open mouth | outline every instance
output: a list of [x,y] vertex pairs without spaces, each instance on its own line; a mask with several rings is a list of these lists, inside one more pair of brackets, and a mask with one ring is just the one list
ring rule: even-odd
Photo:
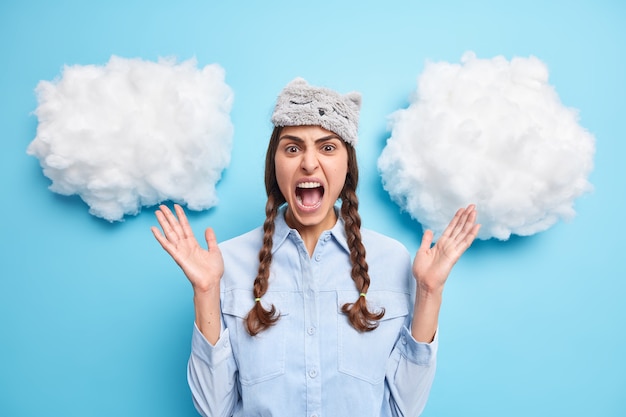
[[306,209],[313,209],[319,207],[321,204],[324,193],[324,189],[320,182],[301,182],[296,187],[296,199],[299,205]]

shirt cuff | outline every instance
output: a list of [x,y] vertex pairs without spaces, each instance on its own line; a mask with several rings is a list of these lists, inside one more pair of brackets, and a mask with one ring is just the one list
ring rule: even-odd
[[209,367],[213,367],[232,356],[232,353],[228,329],[223,327],[222,328],[219,338],[214,346],[212,345],[199,330],[195,322],[192,337],[192,354],[206,363]]
[[433,341],[429,343],[419,342],[414,339],[411,333],[406,326],[403,326],[398,344],[400,348],[400,352],[410,361],[420,365],[429,365],[436,360],[438,345],[438,328],[435,334]]

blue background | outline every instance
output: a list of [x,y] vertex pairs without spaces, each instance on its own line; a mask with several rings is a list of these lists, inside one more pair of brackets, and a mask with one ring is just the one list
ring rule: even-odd
[[590,178],[596,189],[576,202],[577,217],[531,237],[477,242],[461,260],[448,281],[441,318],[439,370],[424,416],[626,416],[626,324],[624,241],[626,74],[626,2],[614,0],[564,1],[349,1],[296,3],[291,1],[238,2],[196,1],[3,1],[0,7],[0,114],[2,203],[0,207],[0,416],[196,416],[185,380],[193,317],[192,294],[189,283],[153,238],[148,228],[155,223],[152,208],[114,225],[89,215],[87,206],[77,197],[63,197],[50,192],[37,160],[24,152],[37,133],[35,85],[59,76],[64,64],[105,64],[112,54],[154,60],[161,56],[196,57],[200,66],[220,63],[236,96],[231,116],[235,127],[232,162],[218,186],[219,207],[190,216],[197,237],[211,224],[222,241],[261,224],[264,216],[263,157],[271,127],[268,121],[276,94],[295,76],[345,92],[359,90],[364,96],[358,153],[362,178],[359,191],[364,225],[397,238],[413,252],[419,244],[422,228],[390,201],[380,182],[375,164],[388,136],[386,116],[406,105],[426,60],[458,62],[464,51],[474,50],[480,58],[536,55],[548,65],[551,81],[565,105],[580,109],[580,123],[597,137],[595,168]]

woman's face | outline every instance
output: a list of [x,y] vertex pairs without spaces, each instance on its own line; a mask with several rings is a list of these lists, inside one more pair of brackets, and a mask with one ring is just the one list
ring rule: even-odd
[[334,210],[334,206],[343,188],[348,170],[348,156],[346,145],[342,139],[335,134],[319,126],[296,126],[292,127],[284,127],[281,132],[275,158],[276,179],[281,192],[288,204],[286,219],[290,227],[300,230],[311,228],[319,230],[327,230],[333,227],[337,219]]

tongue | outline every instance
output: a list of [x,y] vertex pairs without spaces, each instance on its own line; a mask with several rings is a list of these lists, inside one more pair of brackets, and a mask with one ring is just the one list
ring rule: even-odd
[[306,206],[312,206],[316,204],[321,200],[322,196],[322,189],[318,187],[319,188],[300,189],[300,195],[302,200],[302,204]]

